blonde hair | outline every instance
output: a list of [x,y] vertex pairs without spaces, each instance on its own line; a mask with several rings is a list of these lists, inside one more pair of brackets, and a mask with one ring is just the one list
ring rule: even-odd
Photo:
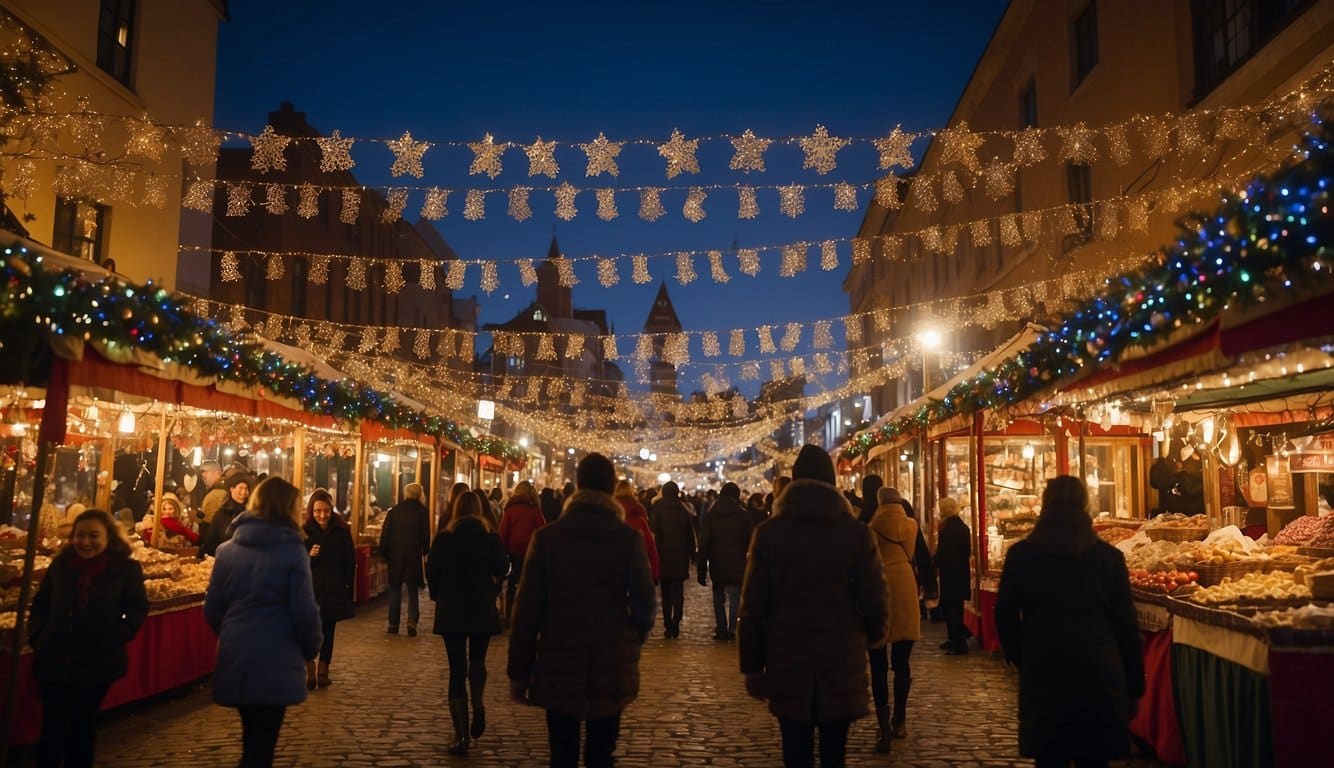
[[954,499],[950,497],[944,497],[940,499],[938,507],[939,516],[943,519],[958,516],[960,512],[960,507],[958,502]]
[[420,500],[422,498],[424,489],[422,485],[417,483],[408,483],[403,490],[403,495],[404,499]]
[[272,476],[259,483],[249,500],[248,511],[255,517],[281,523],[299,530],[301,526],[301,493],[296,487],[281,477]]
[[617,498],[625,498],[636,499],[636,493],[634,485],[628,480],[621,480],[616,484],[614,495]]
[[536,490],[530,481],[524,480],[515,485],[510,494],[510,501],[517,500],[528,504],[535,507],[539,506],[540,502]]

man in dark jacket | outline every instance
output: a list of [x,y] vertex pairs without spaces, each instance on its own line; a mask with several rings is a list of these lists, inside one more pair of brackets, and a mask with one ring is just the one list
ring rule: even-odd
[[[210,516],[210,521],[205,529],[201,531],[199,550],[196,557],[201,560],[207,556],[216,556],[217,548],[232,537],[232,524],[237,517],[245,511],[251,489],[256,483],[248,473],[241,469],[231,469],[225,477],[221,502]],[[205,501],[206,508],[215,500],[216,492],[210,492]]]
[[663,618],[665,630],[664,637],[669,639],[679,637],[679,629],[683,611],[684,593],[683,584],[689,575],[689,566],[696,553],[695,530],[691,515],[681,500],[679,488],[675,483],[669,481],[663,485],[661,498],[653,504],[649,514],[650,523],[659,555]]
[[380,540],[380,549],[388,564],[389,603],[388,634],[398,634],[401,608],[402,587],[405,583],[408,588],[408,613],[407,634],[415,637],[420,614],[419,605],[419,592],[424,584],[423,558],[430,551],[429,510],[422,502],[423,486],[413,482],[403,489],[404,499],[386,513]]
[[971,536],[967,525],[960,519],[958,502],[952,498],[947,497],[940,499],[939,510],[942,521],[938,535],[937,548],[934,560],[939,575],[940,589],[940,607],[946,622],[948,639],[939,646],[949,654],[962,654],[967,652],[967,631],[963,623],[963,603],[971,598],[970,570]]
[[735,636],[741,584],[753,526],[749,513],[741,504],[739,486],[729,481],[723,486],[719,495],[702,521],[698,567],[698,580],[701,585],[707,585],[709,575],[713,580],[713,599],[715,619],[715,641],[731,641]]
[[517,702],[546,708],[552,767],[578,766],[581,720],[586,729],[585,761],[588,766],[612,766],[622,710],[638,696],[640,647],[652,625],[656,607],[647,553],[642,534],[624,523],[622,506],[611,496],[617,478],[611,461],[596,452],[583,457],[577,468],[578,490],[567,497],[560,519],[534,532],[516,596],[508,658],[511,697]]

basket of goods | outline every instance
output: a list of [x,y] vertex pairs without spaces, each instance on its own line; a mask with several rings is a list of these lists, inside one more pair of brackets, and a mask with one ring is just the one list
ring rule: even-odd
[[1215,543],[1191,541],[1181,543],[1175,552],[1163,558],[1161,564],[1166,567],[1188,569],[1197,573],[1199,583],[1206,586],[1216,585],[1227,579],[1237,579],[1249,573],[1267,571],[1271,559],[1269,555],[1258,550],[1247,551],[1245,543],[1235,540],[1223,540]]
[[1195,590],[1184,598],[1192,603],[1208,606],[1231,605],[1294,605],[1309,603],[1314,595],[1305,584],[1297,584],[1290,572],[1277,571],[1268,573],[1251,572],[1237,579],[1227,578],[1217,585],[1205,586]]
[[1318,517],[1306,515],[1297,518],[1282,529],[1273,540],[1275,544],[1297,546],[1299,553],[1319,557],[1334,556],[1334,514]]
[[1142,528],[1152,541],[1175,541],[1179,542],[1203,540],[1210,533],[1206,515],[1198,515],[1188,516],[1177,513],[1169,513],[1160,516]]
[[1096,529],[1097,534],[1103,541],[1114,545],[1123,540],[1133,537],[1136,532],[1134,529],[1118,526],[1108,526]]
[[1175,570],[1162,570],[1154,571],[1136,568],[1130,571],[1129,575],[1132,591],[1138,597],[1146,597],[1150,598],[1172,594],[1187,594],[1191,586],[1198,582],[1198,575],[1195,571]]

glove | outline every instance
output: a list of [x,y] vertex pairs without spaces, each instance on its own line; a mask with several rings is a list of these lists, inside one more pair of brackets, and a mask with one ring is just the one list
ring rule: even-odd
[[747,673],[744,678],[747,694],[758,700],[764,700],[767,698],[764,692],[764,672]]
[[531,705],[530,694],[530,681],[526,680],[510,680],[510,697],[515,703],[526,706]]

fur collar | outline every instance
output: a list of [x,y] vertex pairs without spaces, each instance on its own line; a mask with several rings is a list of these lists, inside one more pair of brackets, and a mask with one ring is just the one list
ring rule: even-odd
[[840,516],[854,517],[854,513],[850,504],[835,486],[813,479],[800,479],[790,483],[774,503],[773,513],[775,517],[784,516],[807,520],[834,519]]
[[600,491],[585,489],[579,489],[565,501],[562,510],[562,518],[573,510],[583,511],[593,508],[589,511],[607,512],[623,522],[625,518],[625,510],[615,499],[612,495]]

